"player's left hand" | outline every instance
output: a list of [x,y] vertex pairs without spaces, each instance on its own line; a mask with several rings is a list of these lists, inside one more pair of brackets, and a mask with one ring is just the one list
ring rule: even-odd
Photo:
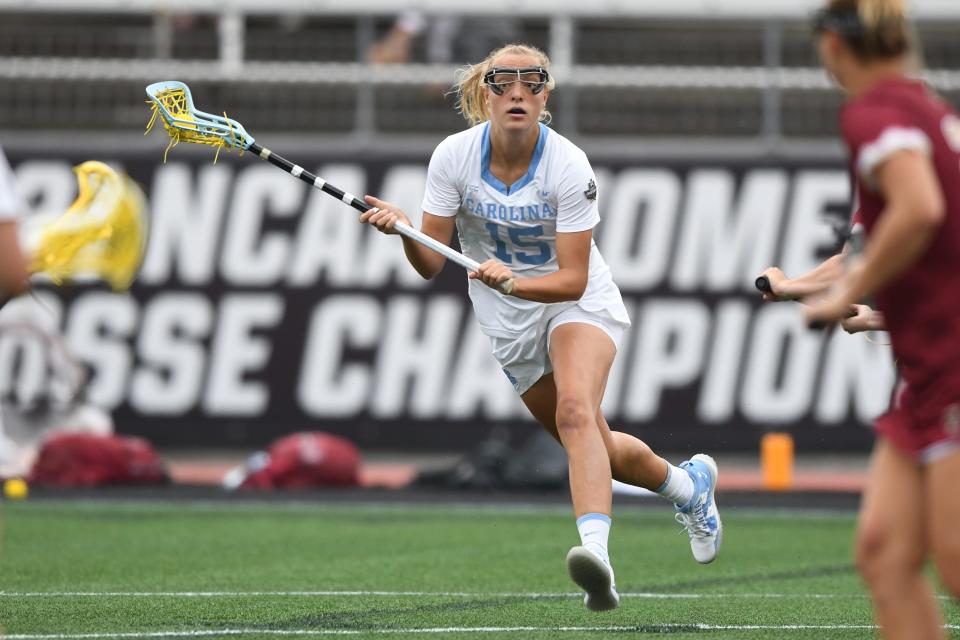
[[386,234],[395,234],[400,233],[394,228],[398,221],[410,226],[410,220],[397,205],[384,201],[370,195],[365,195],[364,199],[366,203],[373,207],[360,216],[359,221],[363,224],[368,224],[375,227],[380,231]]
[[512,291],[513,285],[515,278],[511,270],[501,263],[495,260],[491,259],[481,264],[476,271],[468,274],[469,279],[480,279],[483,283],[492,288],[502,292],[504,283],[507,283],[506,288]]
[[883,314],[866,305],[858,304],[854,304],[852,311],[854,314],[841,321],[841,327],[848,333],[852,334],[865,331],[885,331],[885,322]]

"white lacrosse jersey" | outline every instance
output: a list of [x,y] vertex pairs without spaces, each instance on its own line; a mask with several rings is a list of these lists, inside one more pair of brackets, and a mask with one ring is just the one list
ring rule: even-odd
[[19,216],[22,206],[15,189],[12,171],[1,148],[0,151],[0,222],[4,222],[15,219]]
[[[505,185],[490,173],[490,123],[486,122],[448,137],[436,147],[430,161],[422,209],[427,213],[447,217],[455,216],[462,253],[481,263],[493,258],[504,264],[519,277],[537,277],[557,271],[556,236],[557,232],[579,232],[594,228],[600,220],[596,177],[584,152],[561,135],[541,124],[539,136],[527,173],[512,185]],[[629,318],[609,268],[593,242],[589,259],[589,278],[585,292],[579,301],[546,304],[504,295],[476,280],[469,280],[469,292],[479,324],[487,336],[516,337],[541,321],[575,305],[592,312],[606,311],[617,320],[629,324]]]

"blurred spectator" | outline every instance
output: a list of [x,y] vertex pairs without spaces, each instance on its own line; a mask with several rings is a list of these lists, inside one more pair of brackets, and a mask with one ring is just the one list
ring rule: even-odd
[[419,36],[425,36],[425,63],[440,64],[483,59],[489,51],[520,39],[520,22],[514,18],[497,16],[485,17],[477,16],[429,15],[412,10],[401,14],[387,34],[370,48],[368,55],[370,62],[387,64],[411,62],[414,45]]

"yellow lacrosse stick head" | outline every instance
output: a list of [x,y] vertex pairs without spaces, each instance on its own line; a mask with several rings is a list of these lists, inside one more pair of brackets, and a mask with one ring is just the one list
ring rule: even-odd
[[164,163],[170,149],[181,141],[212,146],[216,148],[215,163],[222,148],[237,149],[242,153],[255,141],[238,121],[228,118],[225,112],[222,117],[195,109],[189,86],[179,81],[163,81],[150,84],[146,89],[152,114],[145,131],[145,135],[151,131],[158,119],[171,137],[164,155]]
[[146,199],[140,187],[127,176],[119,174],[107,165],[98,161],[88,161],[74,167],[78,183],[78,196],[65,213],[42,227],[32,251],[32,272],[45,274],[58,285],[79,275],[92,274],[104,280],[116,291],[127,290],[138,272],[145,252],[148,232]]
[[[226,143],[222,137],[208,134],[198,124],[191,110],[189,98],[184,89],[180,88],[171,88],[156,93],[148,103],[151,108],[152,113],[146,129],[145,134],[151,131],[158,118],[171,138],[167,150],[181,141],[193,143],[210,145],[216,147],[218,152]],[[165,112],[171,115],[170,119],[160,116]],[[166,151],[164,157],[166,161]]]

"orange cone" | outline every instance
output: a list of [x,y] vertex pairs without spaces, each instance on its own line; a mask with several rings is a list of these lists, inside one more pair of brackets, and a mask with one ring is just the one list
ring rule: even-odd
[[764,435],[761,440],[761,457],[762,485],[765,490],[774,491],[787,491],[792,487],[794,455],[794,442],[792,437],[789,433],[781,432],[772,432]]

